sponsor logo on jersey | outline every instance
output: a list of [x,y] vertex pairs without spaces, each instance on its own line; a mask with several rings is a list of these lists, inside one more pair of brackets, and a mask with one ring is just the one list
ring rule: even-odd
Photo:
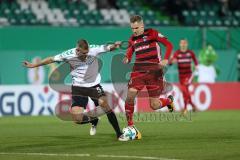
[[135,51],[139,51],[142,50],[147,49],[151,46],[147,45],[144,45],[146,46],[141,46],[135,49]]
[[147,41],[147,36],[144,36],[143,39],[144,42]]

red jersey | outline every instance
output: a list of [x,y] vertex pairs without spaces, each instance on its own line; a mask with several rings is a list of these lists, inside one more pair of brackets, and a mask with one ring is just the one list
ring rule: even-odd
[[161,55],[161,49],[157,42],[159,42],[166,46],[166,53],[164,59],[169,59],[173,47],[171,43],[161,34],[157,31],[153,29],[146,29],[143,34],[138,36],[132,35],[129,40],[128,43],[128,48],[126,54],[126,56],[130,63],[133,54],[135,51],[136,57],[136,59],[133,71],[135,70],[136,63],[158,63],[162,60]]
[[198,66],[198,62],[193,51],[189,50],[188,50],[184,52],[180,52],[182,51],[178,50],[174,53],[173,57],[170,62],[170,64],[172,60],[175,59],[177,60],[179,75],[179,77],[180,81],[186,78],[190,78],[192,74],[191,64],[193,60],[194,63],[196,67],[197,64]]

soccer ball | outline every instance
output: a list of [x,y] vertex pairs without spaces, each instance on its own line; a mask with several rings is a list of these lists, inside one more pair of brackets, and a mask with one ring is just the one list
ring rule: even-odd
[[127,126],[129,127],[123,128],[123,135],[129,139],[130,140],[134,140],[136,137],[137,132],[135,128],[133,127]]

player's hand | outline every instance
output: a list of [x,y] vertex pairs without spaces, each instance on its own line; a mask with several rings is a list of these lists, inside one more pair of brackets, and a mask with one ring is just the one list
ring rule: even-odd
[[160,65],[164,67],[168,64],[168,60],[165,59],[161,61],[160,64]]
[[126,57],[124,57],[123,62],[124,64],[128,64],[129,62],[128,58]]
[[35,65],[27,61],[25,61],[22,63],[24,67],[30,68],[34,68],[35,66]]
[[176,64],[174,63],[177,63],[177,59],[173,59],[172,62],[172,63]]
[[114,44],[107,46],[110,47],[109,50],[112,51],[120,47],[122,43],[121,41],[116,41]]
[[120,41],[116,41],[114,44],[116,48],[119,48],[122,44],[122,42]]

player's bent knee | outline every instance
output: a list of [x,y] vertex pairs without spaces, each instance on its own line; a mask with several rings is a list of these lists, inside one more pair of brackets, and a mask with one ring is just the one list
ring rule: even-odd
[[100,106],[103,107],[107,107],[108,105],[107,101],[104,100],[100,100],[99,103]]
[[103,97],[98,100],[100,106],[104,108],[108,109],[109,107],[107,100],[107,98],[105,97]]
[[84,108],[83,107],[75,106],[73,107],[72,107],[71,111],[72,117],[72,121],[73,119],[74,123],[78,123],[82,122],[83,114],[82,114],[84,110]]
[[137,94],[138,91],[135,89],[134,88],[130,88],[128,91],[127,97],[125,102],[130,105],[134,105],[135,98]]
[[151,101],[150,103],[150,107],[154,110],[160,109],[161,105],[158,101]]

